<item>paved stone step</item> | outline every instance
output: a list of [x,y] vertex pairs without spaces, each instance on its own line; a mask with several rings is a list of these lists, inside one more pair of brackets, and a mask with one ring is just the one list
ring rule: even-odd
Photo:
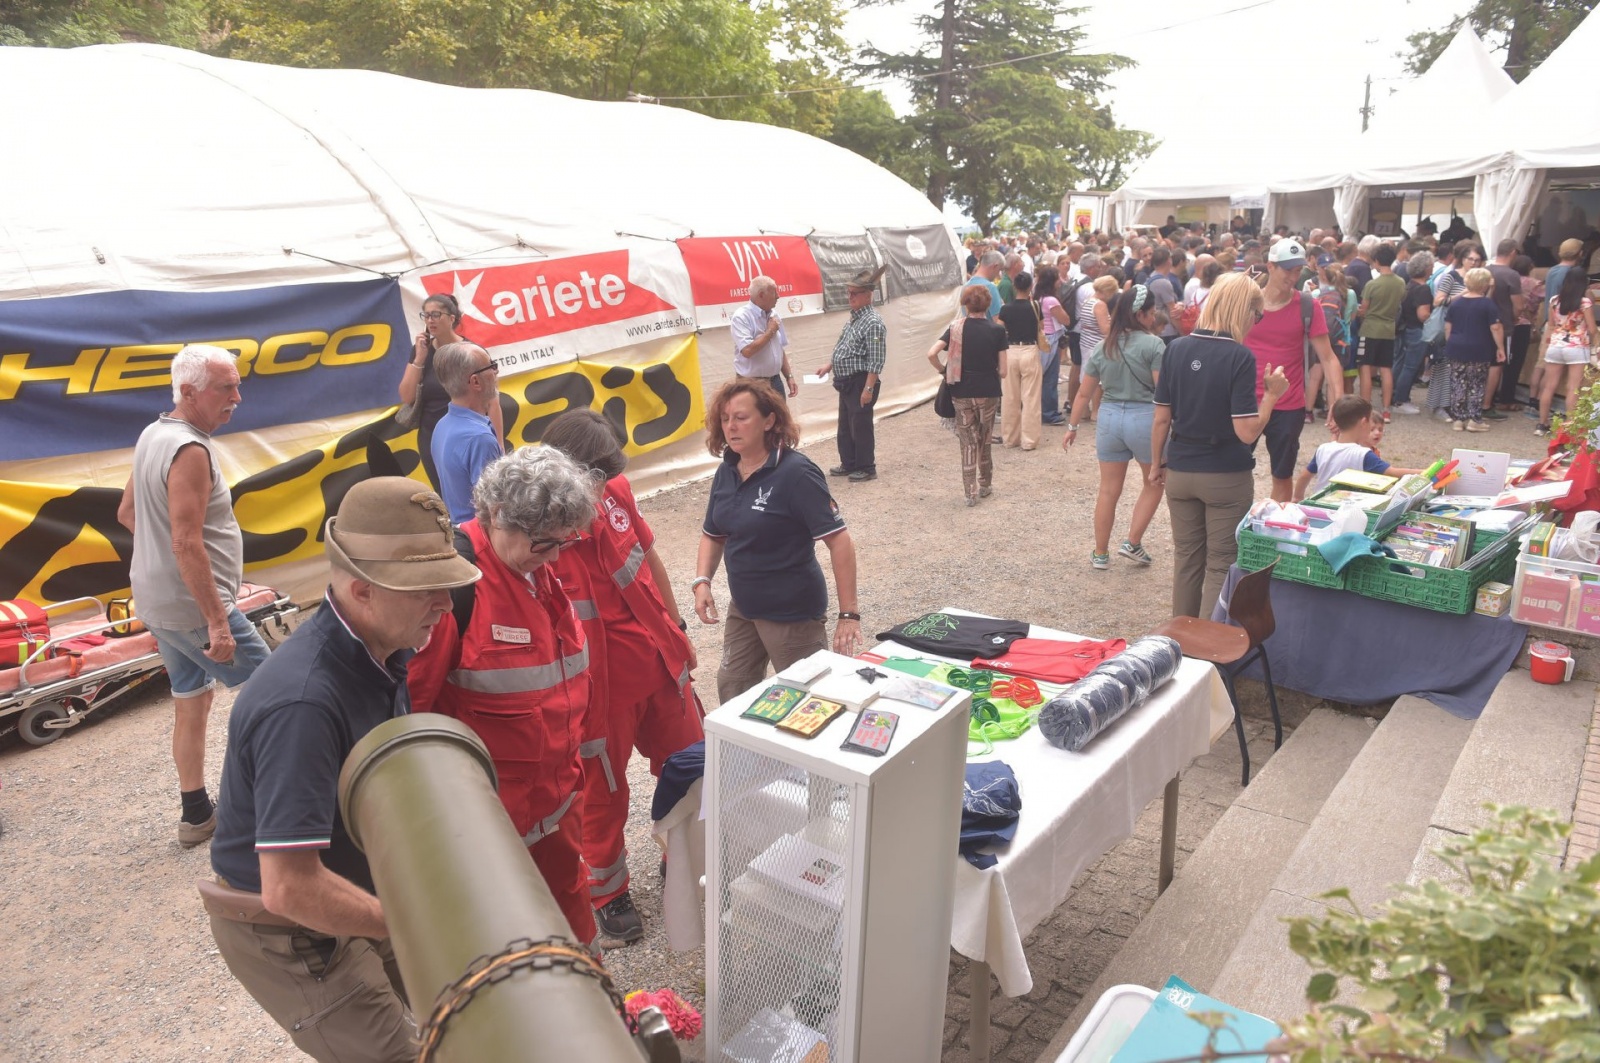
[[[1288,947],[1283,916],[1316,914],[1324,908],[1316,898],[1329,889],[1347,887],[1356,903],[1364,908],[1387,897],[1393,884],[1406,880],[1452,770],[1474,726],[1418,698],[1400,698],[1351,763],[1309,825],[1258,906],[1240,901],[1254,910],[1236,946],[1212,984],[1210,994],[1237,1007],[1280,1020],[1298,1016],[1306,1009],[1303,993],[1310,970]],[[1234,869],[1242,889],[1255,872],[1247,863]]]
[[1310,713],[1237,798],[1197,848],[1109,965],[1104,969],[1039,1061],[1053,1063],[1103,992],[1114,984],[1135,983],[1158,989],[1173,972],[1204,992],[1220,971],[1274,879],[1353,760],[1374,732],[1376,720],[1320,707]]
[[1515,669],[1499,682],[1452,770],[1432,816],[1427,834],[1414,859],[1409,882],[1451,874],[1431,852],[1454,835],[1468,834],[1486,821],[1485,801],[1556,809],[1571,821],[1578,793],[1597,690],[1595,683],[1578,681],[1560,685],[1535,684],[1526,670]]

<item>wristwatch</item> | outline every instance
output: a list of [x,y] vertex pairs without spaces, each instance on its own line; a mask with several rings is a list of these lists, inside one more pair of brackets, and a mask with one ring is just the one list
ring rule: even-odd
[[860,613],[845,611],[839,611],[837,615],[837,619],[842,620],[851,620],[859,622],[861,619]]
[[1069,424],[1065,426],[1066,431],[1076,433],[1079,429],[1080,426],[1077,424]]

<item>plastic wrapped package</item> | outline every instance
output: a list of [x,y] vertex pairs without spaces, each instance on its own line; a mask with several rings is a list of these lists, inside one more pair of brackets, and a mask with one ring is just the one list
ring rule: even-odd
[[1076,752],[1130,709],[1140,703],[1175,674],[1182,661],[1181,649],[1175,640],[1164,636],[1148,636],[1134,642],[1122,653],[1100,664],[1087,676],[1047,703],[1038,716],[1038,726],[1048,740],[1059,747]]

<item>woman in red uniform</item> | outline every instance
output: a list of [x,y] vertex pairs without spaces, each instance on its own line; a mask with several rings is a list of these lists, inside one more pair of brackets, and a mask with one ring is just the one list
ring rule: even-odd
[[624,832],[629,811],[628,762],[634,748],[649,759],[652,773],[658,776],[666,758],[703,738],[702,710],[689,676],[697,661],[651,531],[640,515],[623,471],[626,461],[619,430],[600,413],[584,407],[563,413],[543,432],[542,444],[562,451],[605,481],[587,536],[560,555],[551,567],[571,598],[588,637],[593,694],[581,752],[585,766],[584,855],[589,868],[589,892],[603,940],[627,944],[643,937],[643,926],[630,894]]
[[475,562],[483,578],[454,598],[454,617],[437,625],[427,646],[410,662],[408,683],[414,712],[442,712],[470,725],[487,746],[497,770],[501,801],[580,943],[598,950],[582,849],[583,784],[579,747],[591,696],[588,643],[565,590],[547,566],[591,524],[597,492],[592,476],[568,457],[548,447],[527,447],[498,459],[483,469],[472,496],[477,516],[457,529],[457,549]]

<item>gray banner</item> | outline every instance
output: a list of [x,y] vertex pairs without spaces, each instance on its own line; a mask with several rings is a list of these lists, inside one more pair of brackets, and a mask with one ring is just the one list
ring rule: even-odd
[[948,229],[942,225],[931,225],[907,229],[877,228],[868,230],[889,268],[885,278],[889,298],[925,292],[949,290],[960,286],[964,280],[962,264],[955,254]]
[[864,269],[875,269],[879,263],[871,242],[866,234],[834,236],[808,236],[807,241],[822,277],[825,309],[829,312],[848,309],[846,285],[850,278]]

